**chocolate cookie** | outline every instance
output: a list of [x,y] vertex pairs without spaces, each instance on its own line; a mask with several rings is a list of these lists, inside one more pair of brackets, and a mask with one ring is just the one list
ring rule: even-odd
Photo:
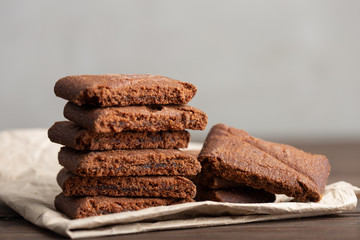
[[206,163],[203,163],[201,167],[201,172],[195,176],[189,176],[189,180],[190,179],[198,186],[200,185],[207,188],[212,189],[224,189],[239,188],[246,187],[245,183],[240,183],[232,181],[227,180],[221,177],[216,175],[216,174],[217,173],[212,170],[210,165]]
[[166,176],[141,176],[119,177],[84,177],[75,175],[64,168],[59,173],[57,177],[57,182],[62,189],[65,196],[99,196],[97,195],[124,197],[154,197],[177,198],[194,198],[196,193],[196,187],[189,179],[177,176],[176,177]]
[[148,105],[155,104],[186,104],[193,98],[197,90],[194,85],[158,75],[140,74],[107,74],[103,75],[89,75],[67,76],[57,81],[54,90],[56,96],[66,99],[78,105],[82,105],[111,106]]
[[77,175],[84,176],[129,176],[160,175],[169,175],[173,176],[180,175],[195,175],[202,169],[196,157],[179,150],[173,149],[149,149],[127,150],[93,151],[77,151],[67,147],[62,147],[59,153],[58,159],[60,164],[72,172]]
[[131,211],[139,210],[151,207],[170,205],[183,203],[190,202],[194,201],[191,199],[184,199],[162,198],[137,198],[115,197],[98,196],[88,197],[82,197],[78,198],[72,197],[67,197],[62,193],[55,198],[54,206],[57,210],[63,213],[72,219],[82,218],[101,215]]
[[75,104],[68,102],[64,109],[64,117],[72,121],[81,126],[94,132],[108,132],[137,131],[152,131],[175,130],[182,130],[186,129],[199,130],[204,130],[207,124],[207,115],[203,112],[193,107],[186,105],[172,105],[164,106],[160,105],[146,106],[111,107],[99,108],[85,106],[81,107]]
[[300,201],[319,201],[322,197],[330,170],[330,166],[327,158],[322,155],[307,153],[288,145],[269,142],[249,136],[245,131],[236,129],[222,124],[218,124],[213,127],[210,132],[205,141],[204,146],[199,156],[199,160],[204,163],[210,164],[212,168],[218,175],[227,180],[244,183],[248,186],[265,190],[271,193],[284,194],[294,198]]
[[162,148],[166,149],[179,148],[186,148],[190,140],[190,133],[184,130],[178,131],[143,132],[131,131],[126,131],[118,133],[113,132],[107,133],[101,133],[93,132],[78,126],[72,122],[68,121],[64,121],[60,122],[56,122],[48,131],[48,136],[51,141],[57,143],[70,147],[77,150],[101,150],[124,149],[144,149]]
[[221,177],[204,173],[205,172],[202,172],[195,177],[197,178],[193,178],[190,176],[189,178],[198,185],[201,185],[213,190],[220,189],[226,189],[237,188],[246,186],[245,184],[227,180]]
[[274,194],[269,193],[263,190],[255,189],[247,187],[242,188],[222,190],[214,190],[202,188],[198,188],[198,192],[196,198],[197,201],[205,201],[207,200],[219,202],[240,203],[263,203],[274,202],[276,198]]

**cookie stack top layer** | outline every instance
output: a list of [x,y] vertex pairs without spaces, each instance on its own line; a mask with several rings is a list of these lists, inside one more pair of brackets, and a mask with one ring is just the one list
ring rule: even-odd
[[106,74],[104,75],[86,75],[68,76],[61,79],[57,82],[54,89],[56,96],[63,98],[78,105],[93,105],[105,107],[106,106],[118,106],[141,105],[162,104],[160,105],[171,104],[186,104],[193,98],[197,90],[194,85],[158,75],[140,74]]
[[204,130],[207,124],[207,115],[203,112],[193,107],[186,105],[194,96],[197,90],[194,85],[165,77],[157,75],[139,74],[128,75],[120,74],[108,74],[104,75],[82,75],[65,77],[57,81],[54,90],[56,95],[65,99],[69,100],[64,109],[64,116],[69,120],[90,131],[100,133],[104,133],[128,131],[148,131],[155,132],[169,130],[180,131],[185,129]]

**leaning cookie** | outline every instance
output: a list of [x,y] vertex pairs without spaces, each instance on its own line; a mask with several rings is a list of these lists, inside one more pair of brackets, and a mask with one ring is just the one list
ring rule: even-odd
[[172,104],[186,104],[193,98],[197,90],[194,85],[158,75],[142,74],[106,74],[104,75],[78,75],[65,77],[57,81],[54,90],[56,96],[66,99],[78,105],[112,106],[146,105],[159,104],[163,105]]
[[288,145],[269,142],[249,136],[245,131],[236,129],[222,124],[218,124],[213,127],[206,139],[202,150],[198,159],[204,164],[209,164],[214,172],[219,176],[227,180],[243,183],[251,187],[261,189],[274,194],[284,194],[297,200],[302,201],[319,201],[322,197],[330,170],[330,166],[327,158],[323,155],[307,153]]

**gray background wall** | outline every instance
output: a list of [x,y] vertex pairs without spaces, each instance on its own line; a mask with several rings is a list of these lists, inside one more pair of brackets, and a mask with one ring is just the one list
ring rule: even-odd
[[209,121],[207,131],[192,133],[195,140],[203,139],[210,127],[216,123],[221,122],[246,130],[254,135],[270,139],[296,138],[301,139],[333,139],[360,138],[360,1],[268,1],[195,1],[191,0],[173,1],[36,1],[0,0],[0,130],[16,128],[50,127],[54,121],[63,119],[62,110],[65,101],[54,97],[53,90],[54,82],[63,76],[77,74],[128,73],[146,73],[159,74],[190,82],[198,86],[198,93],[190,104],[208,113]]

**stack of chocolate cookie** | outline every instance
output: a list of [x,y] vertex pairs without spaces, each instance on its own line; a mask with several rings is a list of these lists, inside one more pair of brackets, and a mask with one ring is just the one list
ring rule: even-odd
[[57,180],[63,192],[55,198],[55,207],[71,218],[78,218],[127,211],[137,210],[149,207],[187,202],[192,201],[196,193],[196,187],[186,176],[196,175],[200,171],[201,167],[195,156],[177,149],[186,148],[190,139],[190,134],[184,129],[201,130],[205,129],[207,122],[206,114],[195,108],[186,105],[194,96],[197,88],[191,84],[156,75],[114,75],[89,75],[71,76],[60,79],[55,86],[55,94],[59,97],[69,100],[64,109],[64,116],[71,121],[56,122],[49,130],[48,134],[51,141],[64,145],[59,152],[59,163],[64,167],[57,176]]

